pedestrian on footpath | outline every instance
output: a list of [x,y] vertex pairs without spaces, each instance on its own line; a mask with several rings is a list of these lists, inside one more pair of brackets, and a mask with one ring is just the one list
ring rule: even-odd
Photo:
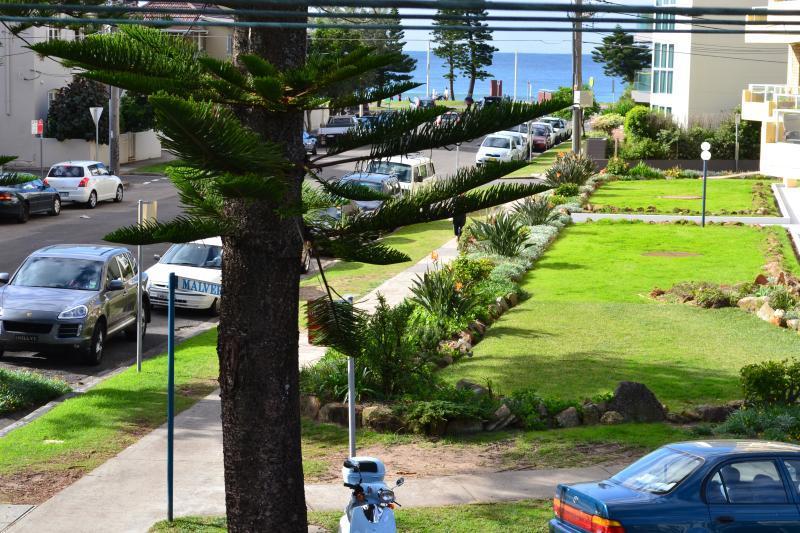
[[460,238],[463,228],[466,223],[466,213],[461,212],[461,213],[456,212],[453,216],[452,221],[454,229],[454,233],[457,238]]

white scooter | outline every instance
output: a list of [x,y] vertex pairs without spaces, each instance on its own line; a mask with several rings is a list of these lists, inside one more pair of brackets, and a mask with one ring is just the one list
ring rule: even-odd
[[[375,457],[354,457],[344,461],[342,472],[345,486],[353,490],[351,498],[339,523],[339,533],[396,533],[396,526],[394,512],[394,508],[401,505],[395,501],[394,491],[387,486],[384,481],[385,473],[385,464]],[[394,488],[403,485],[405,479],[399,477]]]

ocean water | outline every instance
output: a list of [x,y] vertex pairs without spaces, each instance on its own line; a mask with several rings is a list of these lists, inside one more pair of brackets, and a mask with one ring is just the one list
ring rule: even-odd
[[[534,98],[540,89],[555,90],[560,86],[572,86],[572,68],[571,54],[554,54],[518,53],[517,99],[526,99],[528,92],[528,82],[530,81]],[[477,81],[473,96],[477,99],[490,94],[490,79],[503,80],[503,93],[513,97],[514,73],[514,53],[494,53],[494,63],[486,69],[492,74],[492,78]],[[603,74],[602,66],[594,62],[590,55],[583,55],[583,79],[586,84],[593,76],[595,97],[599,102],[612,102],[612,78]],[[424,84],[413,91],[402,96],[424,96],[426,75],[426,51],[408,51],[407,53],[417,60],[416,69],[413,74],[413,81]],[[440,95],[450,83],[443,77],[447,70],[443,61],[431,52],[431,89],[435,89]],[[456,99],[464,99],[470,82],[464,77],[456,77],[454,88]],[[622,79],[613,79],[615,96],[619,97],[624,88]]]

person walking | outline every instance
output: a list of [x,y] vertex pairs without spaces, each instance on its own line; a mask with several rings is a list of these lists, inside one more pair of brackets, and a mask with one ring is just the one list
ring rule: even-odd
[[462,212],[457,212],[453,214],[452,220],[454,231],[454,235],[459,239],[466,223],[466,213]]

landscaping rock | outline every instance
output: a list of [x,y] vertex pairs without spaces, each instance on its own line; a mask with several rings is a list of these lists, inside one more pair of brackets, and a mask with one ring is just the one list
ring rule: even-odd
[[732,400],[724,404],[732,411],[730,412],[737,411],[743,408],[744,404],[744,400]]
[[707,422],[719,423],[725,421],[732,411],[727,405],[699,405],[696,410],[702,421]]
[[301,415],[309,418],[313,420],[317,420],[320,413],[321,403],[318,397],[313,395],[300,395],[300,403]]
[[496,431],[504,428],[516,421],[516,417],[512,414],[510,409],[506,404],[502,404],[495,412],[492,420],[488,422],[483,426],[486,431]]
[[609,425],[613,425],[623,423],[625,420],[623,416],[619,413],[612,410],[613,411],[608,411],[603,414],[600,420],[602,424]]
[[456,385],[456,389],[461,390],[465,389],[470,391],[477,396],[480,397],[486,396],[490,394],[489,389],[480,385],[469,381],[465,379],[460,379]]
[[[344,427],[348,427],[348,407],[346,403],[332,402],[322,406],[319,412],[319,421],[324,422],[333,423]],[[361,428],[361,416],[363,409],[361,405],[356,405],[356,426]]]
[[757,312],[757,316],[761,319],[765,321],[769,322],[773,319],[774,310],[769,304],[768,302],[764,302]]
[[666,416],[666,420],[671,423],[676,424],[683,424],[688,421],[680,414],[671,412],[668,412]]
[[796,330],[800,330],[800,319],[790,319],[786,321],[786,326],[790,329]]
[[469,328],[473,331],[480,335],[484,334],[486,330],[486,325],[481,322],[481,321],[476,320],[469,324]]
[[772,317],[769,322],[777,326],[781,326],[781,327],[785,326],[785,316],[786,312],[781,309],[776,309],[773,313]]
[[543,403],[539,403],[536,408],[538,413],[541,418],[545,420],[549,417],[549,413],[546,407]]
[[741,299],[737,302],[737,306],[742,309],[752,313],[756,313],[760,309],[763,304],[767,302],[768,298],[766,297],[760,297],[748,296]]
[[608,403],[608,409],[622,415],[625,421],[634,422],[654,422],[666,420],[666,413],[663,406],[652,392],[643,384],[635,382],[623,381],[618,384],[613,397]]
[[518,296],[515,292],[510,292],[505,296],[505,300],[507,301],[509,306],[512,307],[516,306],[518,303]]
[[586,425],[595,425],[599,423],[601,418],[602,414],[598,406],[592,403],[588,403],[583,405],[583,423]]
[[769,283],[767,278],[764,274],[760,274],[755,278],[754,283],[758,285],[766,285]]
[[459,338],[455,346],[456,349],[463,354],[469,354],[472,350],[473,346],[471,342],[464,338]]
[[483,424],[480,420],[470,419],[455,419],[447,422],[446,434],[451,435],[459,435],[477,433],[483,431]]
[[395,415],[389,407],[380,405],[369,406],[364,408],[361,414],[362,424],[366,427],[379,431],[397,431],[403,427],[402,419]]
[[512,414],[510,408],[506,404],[502,404],[495,412],[493,416],[493,420],[497,420],[505,418]]
[[474,336],[473,336],[472,332],[468,330],[464,330],[464,331],[459,332],[459,339],[468,342],[472,346],[475,342]]
[[443,355],[443,356],[436,361],[437,367],[438,365],[441,369],[450,365],[454,362],[454,358],[450,355]]
[[508,304],[505,299],[505,298],[502,297],[498,297],[495,304],[500,314],[505,313],[509,308]]
[[575,407],[570,407],[557,414],[555,418],[557,423],[559,427],[566,428],[575,427],[581,425],[580,415]]

